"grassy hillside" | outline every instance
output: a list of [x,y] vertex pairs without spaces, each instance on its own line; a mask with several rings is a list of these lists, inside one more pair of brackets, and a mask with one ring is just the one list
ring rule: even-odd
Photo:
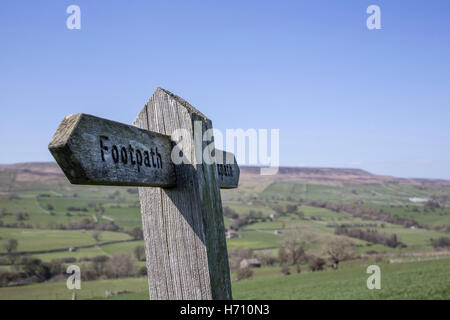
[[381,270],[381,290],[367,290],[366,281],[369,276],[366,272],[368,262],[359,262],[336,271],[332,270],[320,272],[312,272],[301,274],[294,274],[287,276],[277,275],[261,277],[234,283],[233,292],[235,299],[363,299],[448,299],[450,295],[450,282],[441,280],[450,278],[450,258],[439,261],[434,261],[392,264],[378,263]]
[[[230,258],[236,260],[235,250],[248,249],[255,258],[270,254],[276,261],[273,265],[254,269],[252,278],[232,283],[234,297],[244,299],[335,299],[340,298],[361,299],[450,298],[448,287],[449,248],[444,240],[450,237],[450,182],[437,180],[401,179],[372,175],[364,171],[346,169],[282,168],[277,176],[261,178],[253,168],[243,168],[239,189],[222,190],[225,226],[228,230],[235,229],[236,237],[227,240]],[[10,259],[6,252],[11,239],[17,240],[18,245],[14,252],[30,252],[25,258],[36,258],[46,263],[65,258],[92,271],[96,257],[105,256],[110,260],[125,252],[134,260],[136,247],[143,246],[143,240],[133,240],[132,232],[141,226],[141,221],[137,189],[127,187],[71,186],[54,164],[31,164],[0,166],[0,280],[10,272],[23,272],[25,256],[19,255],[19,259]],[[146,277],[135,278],[83,281],[87,289],[80,292],[79,297],[84,299],[103,298],[105,290],[131,290],[135,293],[117,295],[111,298],[148,298]],[[281,275],[280,270],[283,263],[278,260],[279,250],[288,239],[297,239],[309,260],[322,257],[326,262],[324,271],[309,273],[308,262],[303,262],[301,274]],[[0,289],[0,299],[18,297],[27,298],[66,299],[68,293],[63,282],[48,282]],[[366,261],[365,256],[377,255],[383,271],[383,290],[375,292],[367,290],[364,285]],[[339,270],[330,270],[329,244],[343,241],[354,259],[342,262]],[[441,260],[387,264],[388,259],[432,259]],[[134,261],[134,274],[140,274],[145,261]],[[236,278],[238,270],[232,263],[232,278]],[[441,247],[436,247],[436,239],[444,239]],[[72,252],[67,251],[68,247],[82,247]],[[96,277],[105,278],[112,276],[105,273]],[[386,239],[396,240],[393,246]],[[291,266],[291,272],[295,274],[295,266]],[[366,235],[376,235],[375,240]]]
[[[350,262],[341,269],[318,272],[306,272],[285,276],[280,273],[278,268],[263,268],[256,271],[253,279],[234,282],[232,286],[233,298],[246,300],[261,299],[298,299],[302,300],[317,299],[448,299],[450,295],[450,282],[441,280],[450,278],[450,258],[440,260],[391,264],[383,263],[378,263],[381,270],[381,290],[369,290],[366,285],[367,278],[371,275],[366,273],[367,267],[374,261],[362,261]],[[82,282],[82,290],[76,290],[79,299],[104,299],[106,290],[113,292],[127,290],[131,293],[116,295],[107,299],[148,299],[147,279],[143,277],[122,279],[89,281]],[[0,299],[71,299],[72,291],[68,290],[64,282],[52,282],[21,287],[5,288],[0,288]]]

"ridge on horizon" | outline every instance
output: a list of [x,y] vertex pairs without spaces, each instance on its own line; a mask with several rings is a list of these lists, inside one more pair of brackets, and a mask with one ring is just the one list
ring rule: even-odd
[[[240,166],[242,176],[244,179],[257,180],[287,180],[285,181],[307,180],[325,182],[337,182],[346,183],[347,178],[350,182],[359,184],[400,183],[433,185],[446,186],[450,187],[450,180],[433,178],[409,178],[375,174],[363,169],[357,168],[310,167],[290,166],[280,166],[278,173],[272,176],[261,176],[259,169],[265,166],[245,165]],[[23,162],[8,164],[0,164],[0,171],[20,171],[38,175],[49,175],[64,176],[56,162],[52,161],[37,161],[35,162]]]

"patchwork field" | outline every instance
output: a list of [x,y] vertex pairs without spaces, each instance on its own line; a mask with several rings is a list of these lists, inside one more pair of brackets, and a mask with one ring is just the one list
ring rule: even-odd
[[[370,175],[361,170],[315,169],[281,170],[279,175],[263,179],[254,173],[253,168],[243,168],[239,189],[222,190],[225,226],[233,233],[227,241],[229,251],[234,299],[449,299],[450,241],[450,202],[450,182],[436,180],[400,179]],[[146,299],[148,284],[144,274],[143,243],[140,233],[141,221],[137,189],[124,187],[73,186],[69,184],[54,165],[46,163],[0,166],[0,285],[0,299],[70,299],[71,293],[65,288],[65,273],[46,275],[44,282],[41,273],[25,279],[39,282],[17,286],[32,263],[53,270],[58,262],[62,270],[71,264],[80,265],[88,273],[83,280],[83,289],[77,292],[79,299],[104,299],[106,290],[132,292],[114,295],[108,299]],[[370,264],[380,265],[382,272],[382,290],[371,291],[366,288],[366,267]],[[280,250],[294,239],[303,253],[303,260],[294,263],[282,260]],[[343,243],[349,253],[336,270],[331,267],[329,250],[331,243]],[[261,260],[263,267],[254,267],[243,279],[236,262],[250,256]],[[322,271],[310,272],[312,261],[319,258],[325,261]],[[113,263],[131,265],[126,274],[117,274]],[[282,275],[281,268],[289,268],[290,275]],[[297,265],[303,272],[296,274]]]

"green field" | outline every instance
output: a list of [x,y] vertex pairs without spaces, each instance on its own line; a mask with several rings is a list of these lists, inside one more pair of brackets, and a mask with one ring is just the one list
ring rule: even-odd
[[[238,237],[227,239],[229,254],[239,248],[252,249],[254,254],[271,254],[276,257],[280,246],[288,239],[294,238],[301,242],[306,254],[324,258],[327,262],[327,270],[309,273],[307,264],[302,265],[302,274],[295,273],[295,268],[291,266],[292,275],[282,276],[280,264],[253,269],[254,274],[250,279],[233,282],[233,297],[238,299],[449,299],[450,260],[446,254],[432,261],[418,261],[428,259],[438,250],[432,246],[432,239],[450,238],[450,187],[389,183],[369,184],[308,182],[302,181],[256,181],[244,180],[236,190],[222,190],[223,206],[235,213],[239,219],[254,215],[256,219],[239,227],[236,231]],[[33,257],[49,263],[62,258],[70,258],[84,268],[92,268],[91,259],[105,255],[111,259],[124,252],[134,257],[135,248],[144,245],[143,240],[134,240],[128,233],[134,228],[141,227],[139,201],[136,188],[69,185],[65,179],[57,178],[27,180],[27,176],[17,177],[14,172],[0,172],[0,275],[22,270],[22,265],[12,265],[6,254],[6,245],[11,238],[18,241],[16,252],[29,252],[28,257]],[[129,290],[133,293],[115,295],[108,299],[148,299],[147,277],[108,278],[104,275],[99,280],[83,281],[83,287],[78,293],[79,299],[104,299],[106,290],[114,291]],[[71,294],[60,279],[29,285],[0,288],[0,299],[70,299]],[[391,247],[387,245],[335,234],[338,226],[376,233],[385,237],[395,235],[404,246]],[[330,270],[326,245],[344,240],[354,256],[352,260],[342,262],[338,270]],[[369,291],[365,285],[367,264],[379,264],[382,270],[382,290]],[[337,205],[362,211],[381,212],[392,218],[389,223],[375,215],[369,216],[349,211],[332,209]],[[430,207],[423,203],[413,203],[410,198],[439,199],[439,207]],[[115,225],[115,231],[93,230],[92,226],[98,227]],[[368,253],[382,255],[380,261],[365,260]],[[228,230],[236,221],[228,216],[223,219]],[[401,224],[397,221],[419,222],[424,228]],[[135,261],[136,274],[145,265],[145,261]],[[386,263],[390,259],[411,260],[406,263]],[[287,208],[296,206],[293,212],[287,213]],[[233,268],[231,276],[235,279],[237,270]],[[72,226],[83,223],[89,228]],[[444,247],[439,251],[450,252],[450,248]],[[100,239],[94,240],[94,233],[100,234]],[[69,252],[69,247],[78,247],[75,251]],[[36,164],[45,168],[45,164]]]
[[[68,290],[65,282],[49,282],[43,283],[18,287],[0,288],[0,300],[68,300],[72,298],[72,291]],[[104,298],[106,289],[113,292],[117,291],[126,290],[144,292],[147,290],[148,286],[146,277],[142,277],[140,278],[128,278],[107,280],[83,281],[81,285],[81,289],[76,291],[78,299],[87,299]]]
[[[19,239],[18,251],[31,251],[48,250],[62,248],[67,248],[81,246],[92,245],[97,243],[92,237],[92,231],[76,230],[56,230],[34,229],[26,229],[0,228],[0,237],[4,240],[0,240],[0,253],[5,252],[4,245],[8,239],[14,238]],[[101,234],[101,241],[98,243],[113,241],[129,240],[132,238],[128,235],[123,233],[103,231]]]
[[381,271],[381,290],[370,290],[365,286],[369,275],[365,273],[369,263],[359,262],[336,271],[332,270],[317,272],[311,272],[302,274],[293,274],[286,276],[278,275],[262,277],[238,282],[233,284],[233,298],[238,299],[298,299],[302,300],[313,299],[450,299],[450,258],[441,261],[389,264],[379,264]]
[[[304,272],[299,274],[295,273],[287,276],[281,275],[278,268],[267,268],[255,269],[255,275],[252,279],[233,282],[232,289],[234,299],[250,300],[259,299],[293,299],[298,300],[323,299],[450,299],[450,258],[434,261],[399,263],[391,264],[379,263],[381,274],[381,290],[369,290],[366,285],[367,278],[371,276],[365,272],[367,268],[374,261],[353,261],[349,262],[339,270],[329,270],[318,272]],[[106,290],[114,292],[127,289],[130,293],[114,296],[108,299],[148,299],[147,279],[143,277],[109,280],[84,281],[81,290],[76,290],[78,299],[104,299]],[[71,299],[72,291],[68,290],[64,282],[54,282],[9,288],[0,288],[0,299]]]

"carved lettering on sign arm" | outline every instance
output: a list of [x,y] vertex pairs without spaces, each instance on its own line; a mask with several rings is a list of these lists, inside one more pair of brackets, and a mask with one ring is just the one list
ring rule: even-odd
[[[163,167],[162,155],[158,152],[158,148],[155,146],[155,152],[151,146],[148,150],[142,150],[137,147],[133,147],[130,142],[128,145],[128,153],[125,146],[117,145],[113,143],[112,146],[106,142],[110,141],[109,137],[105,135],[99,135],[99,143],[101,159],[104,163],[107,161],[105,156],[109,154],[109,150],[111,150],[111,160],[116,164],[128,165],[128,154],[130,161],[130,165],[135,166],[136,164],[137,171],[140,172],[142,165],[149,168],[162,169]],[[119,158],[119,147],[121,151]],[[151,162],[149,161],[151,156]],[[156,157],[156,163],[155,160],[155,155]]]

